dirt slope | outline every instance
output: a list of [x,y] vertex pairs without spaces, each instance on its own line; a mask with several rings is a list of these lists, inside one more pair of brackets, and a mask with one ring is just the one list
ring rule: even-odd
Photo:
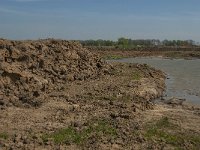
[[71,81],[78,80],[85,80],[91,78],[95,78],[101,74],[105,74],[109,72],[109,66],[98,57],[82,47],[78,42],[70,41],[58,40],[50,39],[46,40],[30,41],[11,41],[1,39],[0,43],[0,103],[3,105],[11,105],[20,106],[24,105],[29,106],[39,106],[46,98],[46,94],[50,93],[56,89],[61,87],[61,85]]

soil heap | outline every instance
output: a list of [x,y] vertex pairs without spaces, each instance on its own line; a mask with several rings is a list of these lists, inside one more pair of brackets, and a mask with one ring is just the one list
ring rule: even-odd
[[0,39],[0,149],[5,150],[30,150],[34,149],[53,150],[57,149],[62,150],[86,150],[95,149],[104,150],[109,149],[113,150],[136,149],[198,149],[200,141],[199,135],[199,126],[200,122],[199,115],[199,108],[191,111],[195,107],[191,106],[186,109],[181,109],[184,105],[178,101],[169,103],[174,106],[157,105],[153,104],[154,99],[162,96],[165,88],[165,74],[161,71],[155,69],[145,64],[137,64],[107,63],[101,60],[98,56],[83,48],[78,42],[50,39],[34,41],[12,41]]
[[101,74],[105,74],[109,72],[110,67],[96,55],[91,53],[91,52],[81,46],[80,42],[72,41],[58,40],[50,39],[34,41],[13,41],[2,39],[0,39],[0,105],[7,106],[7,105],[22,106],[39,106],[45,99],[45,95],[51,92],[60,87],[67,82],[71,82],[77,80],[85,80],[89,78],[95,78]]

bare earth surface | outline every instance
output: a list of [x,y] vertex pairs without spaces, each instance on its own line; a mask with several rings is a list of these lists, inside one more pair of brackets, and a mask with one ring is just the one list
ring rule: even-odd
[[151,56],[155,57],[155,56],[167,58],[173,58],[171,59],[178,58],[191,59],[196,58],[200,58],[200,51],[198,50],[193,50],[192,48],[189,50],[183,50],[185,51],[177,50],[173,50],[175,49],[170,50],[170,48],[165,50],[165,49],[158,51],[160,50],[153,50],[153,48],[144,48],[144,50],[129,50],[123,49],[125,50],[115,49],[110,49],[106,50],[106,48],[89,48],[91,52],[94,52],[99,54],[102,58],[109,59],[117,59],[121,58],[136,57],[144,57]]
[[0,47],[1,59],[0,74],[0,149],[31,149],[64,149],[111,149],[115,150],[126,149],[198,149],[200,146],[200,107],[183,103],[177,99],[173,99],[166,104],[162,103],[154,104],[152,100],[162,96],[165,87],[164,83],[165,79],[164,73],[146,65],[113,63],[109,64],[103,61],[96,55],[83,48],[78,43],[74,42],[48,39],[40,41],[14,41],[0,40]]

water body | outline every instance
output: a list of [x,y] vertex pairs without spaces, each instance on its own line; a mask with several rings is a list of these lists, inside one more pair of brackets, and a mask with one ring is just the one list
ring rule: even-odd
[[189,102],[196,104],[200,104],[200,59],[184,60],[186,59],[170,59],[155,57],[140,57],[138,58],[128,58],[117,60],[113,60],[118,62],[133,63],[147,64],[163,71],[167,74],[166,85],[167,86],[165,95],[167,99],[174,97],[186,99]]

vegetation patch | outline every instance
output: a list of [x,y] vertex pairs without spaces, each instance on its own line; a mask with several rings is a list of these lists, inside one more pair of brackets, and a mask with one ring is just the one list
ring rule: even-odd
[[192,149],[195,149],[199,147],[200,145],[200,135],[196,133],[194,133],[190,131],[180,131],[181,128],[179,126],[172,123],[171,123],[167,117],[163,117],[165,118],[162,118],[155,123],[151,124],[146,127],[145,135],[144,135],[147,140],[151,142],[152,141],[156,141],[160,143],[163,142],[167,144],[169,144],[175,147],[176,148],[180,149],[184,147],[184,145],[189,143],[190,144]]
[[140,80],[142,77],[141,73],[138,71],[136,72],[134,72],[132,76],[132,79],[135,80]]
[[95,134],[95,135],[100,136],[105,136],[116,137],[117,133],[116,128],[115,128],[111,125],[110,125],[108,121],[104,120],[100,120],[98,121],[92,122],[89,126],[85,128],[80,131],[77,131],[74,127],[70,127],[63,129],[61,129],[51,134],[46,134],[42,136],[43,141],[46,142],[51,139],[52,140],[57,144],[63,144],[63,143],[67,144],[72,143],[79,144],[79,145],[84,143],[90,137]]
[[109,125],[111,124],[107,121],[105,120],[101,120],[96,122],[95,122],[89,127],[93,130],[91,131],[98,133],[96,134],[103,133],[104,135],[108,135],[114,137],[118,134],[117,133],[116,129],[113,125]]
[[1,133],[0,134],[0,139],[6,139],[4,140],[8,139],[8,134],[5,132]]
[[179,58],[183,57],[181,52],[168,52],[167,54],[166,52],[166,56],[172,58]]

